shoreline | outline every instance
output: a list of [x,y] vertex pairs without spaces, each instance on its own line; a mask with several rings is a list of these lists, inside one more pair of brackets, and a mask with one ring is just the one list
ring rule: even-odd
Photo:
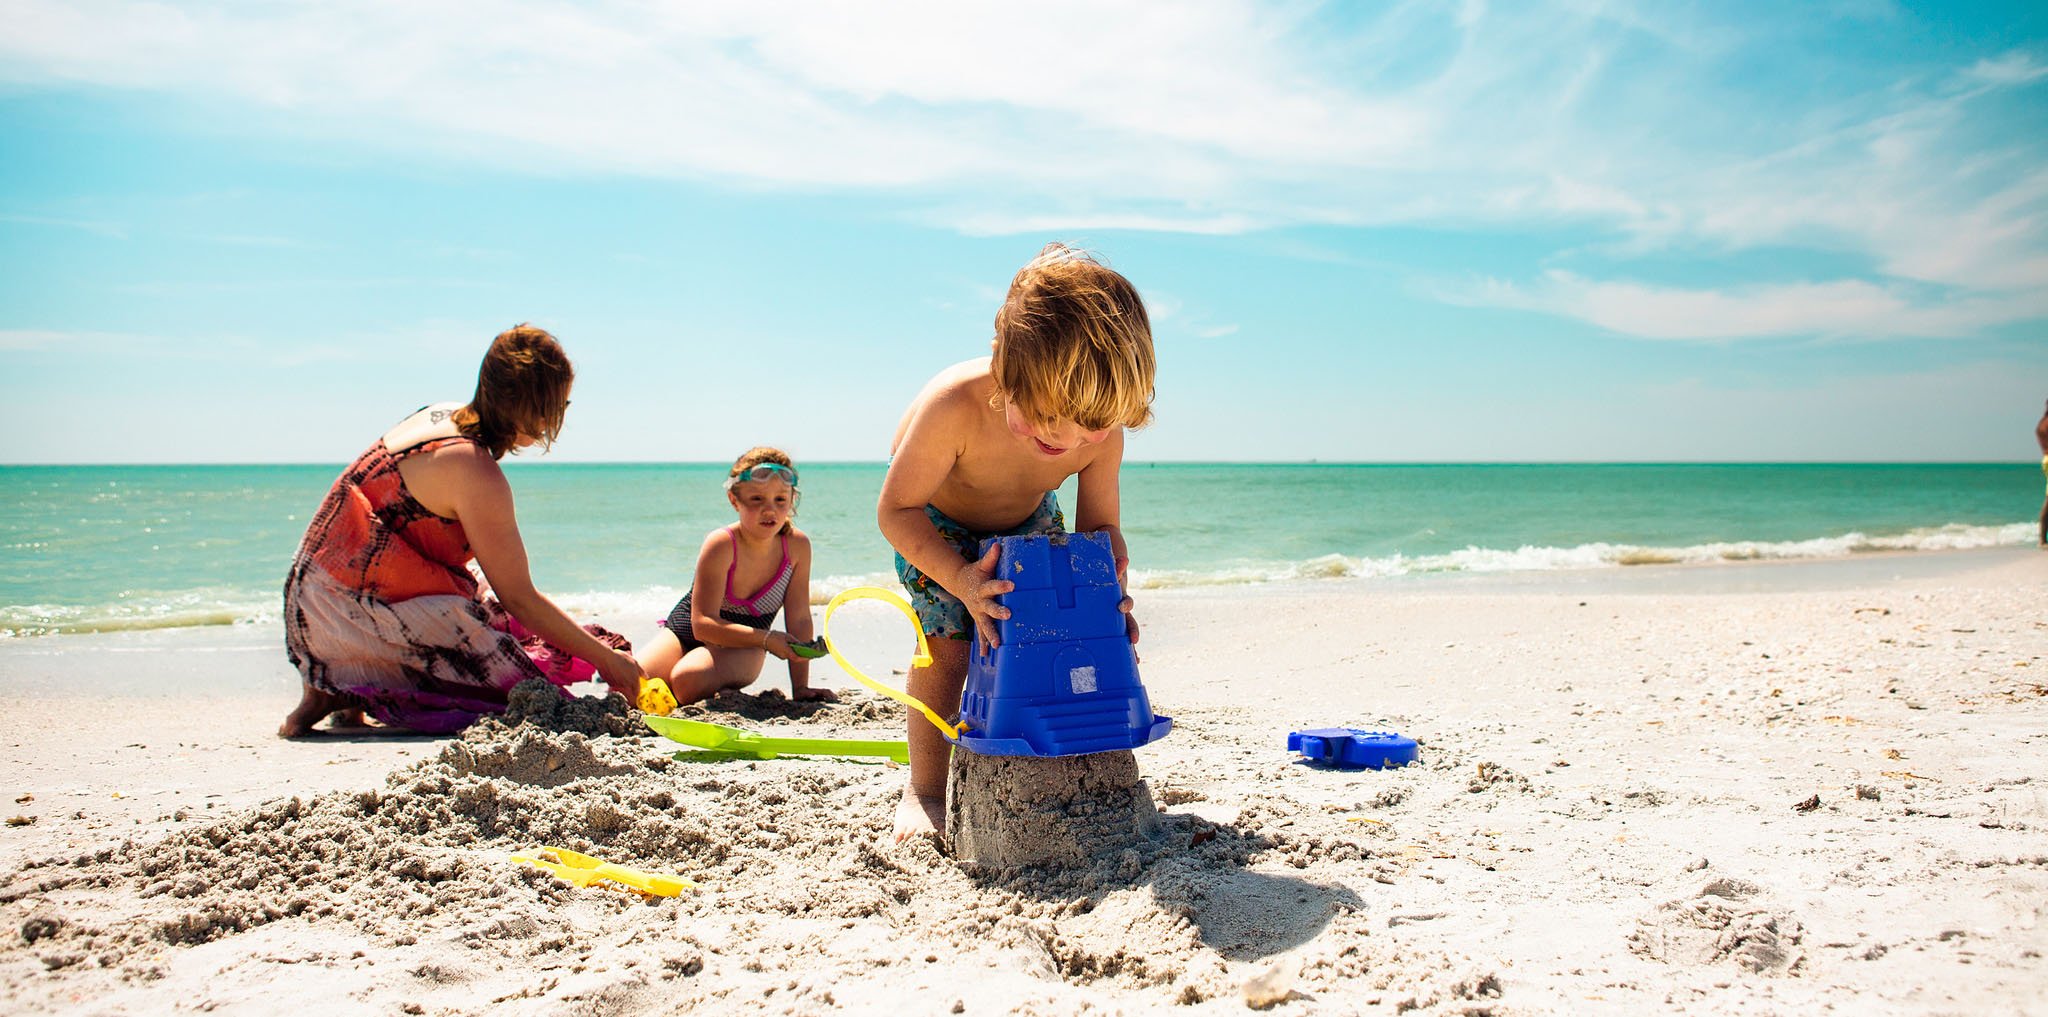
[[[1571,568],[1425,571],[1382,576],[1318,576],[1135,587],[1132,595],[1141,599],[1206,595],[1284,596],[1326,589],[1429,593],[1441,588],[1462,588],[1480,592],[1645,592],[1651,589],[1677,594],[1838,588],[1955,575],[2021,558],[2030,553],[2048,553],[2032,544],[1986,547],[1859,551],[1840,556],[1617,564]],[[136,647],[160,647],[176,633],[234,633],[221,641],[238,649],[250,644],[239,635],[254,631],[278,633],[274,642],[282,646],[281,630],[274,619],[225,618],[198,624],[160,625],[124,622],[86,631],[0,636],[0,695],[34,693],[10,686],[10,658],[69,652],[80,646],[112,652],[137,652]],[[630,629],[646,629],[639,616],[661,614],[679,590],[648,596],[641,610],[570,611],[574,615],[632,636]],[[596,597],[614,603],[632,595],[587,592],[558,594],[558,603]],[[896,589],[895,580],[878,575],[864,584]],[[815,595],[813,609],[824,607],[830,595]]]

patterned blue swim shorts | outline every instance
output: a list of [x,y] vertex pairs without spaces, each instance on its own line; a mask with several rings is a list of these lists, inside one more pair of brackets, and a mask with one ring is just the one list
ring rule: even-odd
[[[973,633],[972,619],[964,604],[936,582],[911,565],[899,553],[895,558],[897,575],[905,587],[927,638],[969,641]],[[1065,520],[1054,491],[1048,491],[1032,515],[1017,526],[997,532],[974,532],[928,504],[926,512],[940,534],[969,562],[979,560],[981,541],[991,537],[1066,533]]]

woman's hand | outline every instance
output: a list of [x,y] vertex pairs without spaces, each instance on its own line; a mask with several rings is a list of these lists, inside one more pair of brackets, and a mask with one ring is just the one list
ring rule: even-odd
[[1010,617],[1010,610],[995,601],[994,597],[1010,592],[1015,588],[1013,582],[994,578],[1001,548],[999,543],[991,545],[979,562],[965,562],[944,587],[961,601],[968,611],[985,647],[994,649],[1000,642],[995,621]]
[[792,698],[796,701],[809,701],[838,702],[838,697],[832,689],[812,687],[793,689]]
[[592,662],[610,691],[624,696],[629,703],[637,703],[643,671],[639,663],[630,655],[607,649]]
[[795,659],[795,655],[790,648],[788,635],[778,630],[768,630],[765,635],[762,648],[770,655],[784,661]]

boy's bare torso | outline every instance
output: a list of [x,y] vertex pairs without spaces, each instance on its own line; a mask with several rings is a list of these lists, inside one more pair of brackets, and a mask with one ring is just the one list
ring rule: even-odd
[[1053,459],[1036,453],[1030,441],[1010,432],[999,399],[991,403],[996,390],[986,356],[950,367],[930,381],[900,423],[890,446],[894,455],[914,416],[922,409],[943,415],[954,443],[954,464],[929,501],[932,506],[973,531],[1007,530],[1030,517],[1046,494],[1092,463],[1104,446],[1084,445]]

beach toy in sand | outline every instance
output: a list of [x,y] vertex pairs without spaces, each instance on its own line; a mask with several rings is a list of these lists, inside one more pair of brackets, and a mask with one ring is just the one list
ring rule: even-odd
[[1287,749],[1302,754],[1306,762],[1344,769],[1379,769],[1404,766],[1418,761],[1418,746],[1414,740],[1396,733],[1346,728],[1323,728],[1293,731],[1288,735]]
[[910,622],[917,641],[917,650],[911,661],[913,667],[929,666],[932,662],[928,641],[912,607],[904,598],[892,591],[877,587],[866,586],[847,589],[834,596],[824,612],[820,637],[835,662],[856,680],[887,697],[902,703],[918,711],[950,740],[956,738],[962,729],[961,725],[949,722],[921,701],[905,692],[883,684],[869,677],[841,653],[831,638],[832,617],[840,607],[855,600],[870,599],[889,604],[900,612]]
[[871,740],[769,737],[734,727],[693,720],[649,715],[642,720],[652,730],[671,740],[706,751],[737,757],[767,760],[787,755],[879,756],[901,763],[908,763],[907,741],[901,740]]
[[599,880],[610,880],[651,896],[673,897],[696,885],[693,881],[671,874],[653,873],[605,862],[595,857],[556,847],[543,847],[537,856],[511,855],[511,861],[541,868],[579,887],[586,887]]
[[664,716],[676,709],[678,703],[666,682],[659,678],[650,676],[642,676],[636,707],[644,713],[659,716]]
[[1017,756],[1068,756],[1133,749],[1164,737],[1172,728],[1171,718],[1155,715],[1138,674],[1136,657],[1128,638],[1113,550],[1106,533],[991,538],[982,545],[984,555],[992,544],[1001,546],[995,576],[1013,583],[1016,589],[997,598],[1012,614],[996,621],[1000,645],[990,650],[975,633],[962,699],[960,732],[952,739],[958,745],[983,754]]

